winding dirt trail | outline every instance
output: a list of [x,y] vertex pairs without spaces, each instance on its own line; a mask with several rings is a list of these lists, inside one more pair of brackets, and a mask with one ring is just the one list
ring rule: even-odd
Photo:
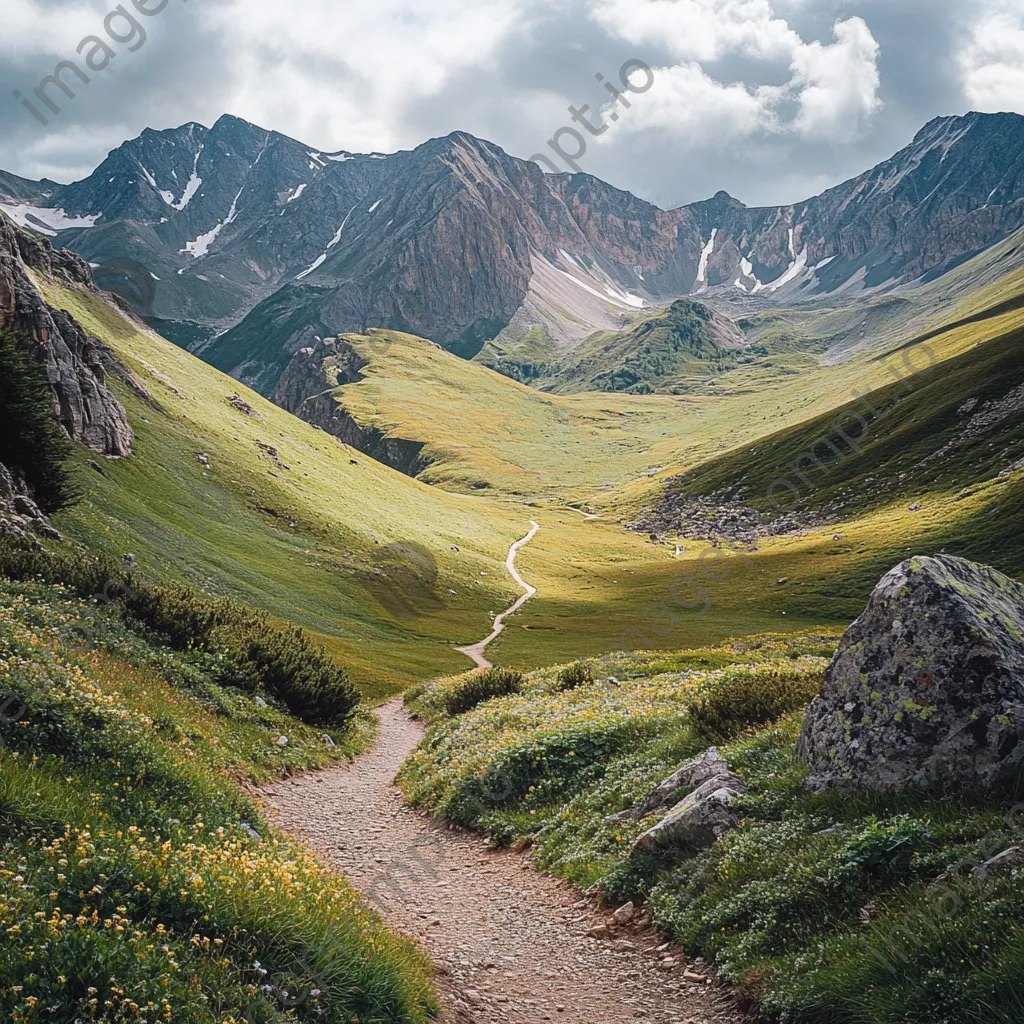
[[398,700],[379,708],[381,726],[378,746],[351,764],[268,786],[260,792],[282,828],[305,837],[326,860],[340,868],[377,905],[389,927],[419,939],[437,965],[443,1004],[442,1024],[461,1024],[468,1021],[532,1024],[555,1020],[579,1024],[613,1024],[641,1020],[655,1024],[738,1024],[742,1020],[725,992],[703,979],[704,965],[687,963],[681,951],[665,947],[659,934],[639,924],[621,928],[611,939],[588,938],[587,931],[609,917],[568,884],[534,871],[522,853],[489,850],[480,836],[441,826],[407,807],[393,781],[398,768],[423,736],[422,726],[411,720]]
[[515,566],[516,555],[519,549],[529,543],[540,529],[540,524],[530,520],[531,530],[522,538],[511,545],[505,564],[508,572],[519,586],[524,590],[524,594],[508,609],[495,617],[493,632],[475,645],[457,648],[457,650],[472,659],[479,668],[485,670],[493,667],[491,662],[487,660],[484,654],[486,649],[505,629],[505,620],[516,612],[537,593],[536,589],[522,579]]

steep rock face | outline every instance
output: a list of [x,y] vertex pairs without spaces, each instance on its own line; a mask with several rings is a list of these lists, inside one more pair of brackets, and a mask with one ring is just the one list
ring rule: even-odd
[[340,338],[320,340],[313,346],[301,349],[290,362],[273,396],[274,403],[382,463],[410,476],[416,476],[430,464],[422,455],[423,443],[388,437],[378,430],[360,426],[344,407],[337,389],[341,385],[357,381],[366,363],[349,343]]
[[939,784],[980,791],[1014,784],[1024,766],[1024,586],[989,567],[950,556],[913,558],[892,569],[876,587],[863,614],[848,630],[826,675],[822,694],[810,705],[797,748],[811,767],[809,784],[818,790],[831,787],[899,790],[909,785]]
[[55,415],[70,437],[107,456],[130,455],[133,436],[124,409],[104,384],[107,368],[118,365],[111,351],[94,337],[88,336],[70,314],[48,306],[25,271],[27,267],[75,284],[92,287],[88,265],[75,255],[58,249],[17,227],[0,215],[0,326],[12,331],[29,346],[35,360],[45,365],[47,378],[54,395]]

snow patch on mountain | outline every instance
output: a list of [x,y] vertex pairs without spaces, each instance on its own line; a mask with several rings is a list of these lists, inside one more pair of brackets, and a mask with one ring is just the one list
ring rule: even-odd
[[157,193],[162,199],[167,206],[174,206],[174,196],[172,192],[160,189],[152,173],[146,168],[140,164],[140,168],[147,182]]
[[[178,252],[183,253],[189,253],[196,259],[203,257],[208,253],[210,247],[225,227],[229,226],[236,220],[238,202],[248,182],[248,176],[233,200],[226,218],[209,231],[199,236],[191,242],[186,243],[186,247]],[[270,138],[269,132],[259,155],[249,169],[250,173],[259,164],[268,147]],[[197,167],[199,157],[197,153],[196,160]]]
[[36,207],[30,204],[10,204],[0,203],[0,209],[19,226],[53,237],[60,231],[93,227],[102,215],[76,216],[68,215],[63,208],[52,209]]
[[287,204],[293,202],[299,199],[308,186],[308,183],[301,183],[294,192],[287,200]]
[[296,280],[301,280],[308,276],[321,266],[328,259],[328,254],[324,253],[317,258],[310,267],[296,276]]
[[202,179],[193,172],[181,198],[178,202],[172,204],[175,209],[180,212],[186,208],[191,200],[198,191],[202,184]]
[[708,264],[714,252],[718,229],[714,228],[711,233],[710,239],[702,251],[698,268],[697,281],[706,286],[706,279]]
[[349,219],[356,208],[354,205],[349,211],[338,230],[327,246],[328,250],[336,246],[341,241],[342,234]]
[[[787,270],[780,278],[766,286],[766,290],[773,292],[783,287],[798,277],[807,268],[808,254],[808,250],[806,246],[789,266]],[[791,229],[790,233],[791,237],[793,233]]]
[[353,206],[349,211],[338,230],[327,245],[327,250],[316,259],[311,266],[296,276],[295,280],[302,280],[311,274],[323,264],[327,260],[330,250],[336,246],[341,240],[344,230],[356,206]]
[[200,235],[193,241],[186,243],[186,247],[178,252],[191,254],[196,260],[208,254],[213,243],[225,227],[233,223],[237,216],[237,204],[245,186],[243,185],[233,200],[227,217],[208,232]]
[[644,299],[600,281],[604,289],[603,293],[596,288],[579,279],[572,274],[553,266],[556,272],[587,292],[604,301],[610,300],[620,305],[632,308],[643,308],[646,304]]

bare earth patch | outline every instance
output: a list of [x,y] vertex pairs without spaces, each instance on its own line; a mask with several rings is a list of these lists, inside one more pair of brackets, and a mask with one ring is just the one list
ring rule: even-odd
[[687,961],[681,950],[665,946],[663,938],[642,920],[618,929],[611,940],[588,937],[588,930],[609,920],[611,914],[567,883],[534,871],[522,853],[490,850],[479,836],[440,825],[407,807],[393,781],[400,766],[422,737],[422,726],[410,719],[399,700],[380,707],[381,731],[378,746],[349,765],[266,786],[260,793],[282,829],[307,838],[311,846],[338,868],[377,905],[390,928],[418,938],[437,964],[446,1024],[471,1020],[529,1024],[555,1020],[581,1024],[613,1024],[641,1019],[656,1024],[736,1024],[743,1019],[725,990],[710,982],[705,964]]

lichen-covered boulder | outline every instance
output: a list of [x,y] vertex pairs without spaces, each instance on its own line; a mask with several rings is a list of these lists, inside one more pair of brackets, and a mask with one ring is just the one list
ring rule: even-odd
[[810,705],[798,743],[798,753],[810,766],[809,784],[813,789],[846,788],[897,790],[910,786],[938,784],[983,791],[1012,785],[1024,766],[1024,586],[990,567],[946,555],[908,559],[886,574],[876,587],[863,614],[848,629],[826,674],[822,694]]

